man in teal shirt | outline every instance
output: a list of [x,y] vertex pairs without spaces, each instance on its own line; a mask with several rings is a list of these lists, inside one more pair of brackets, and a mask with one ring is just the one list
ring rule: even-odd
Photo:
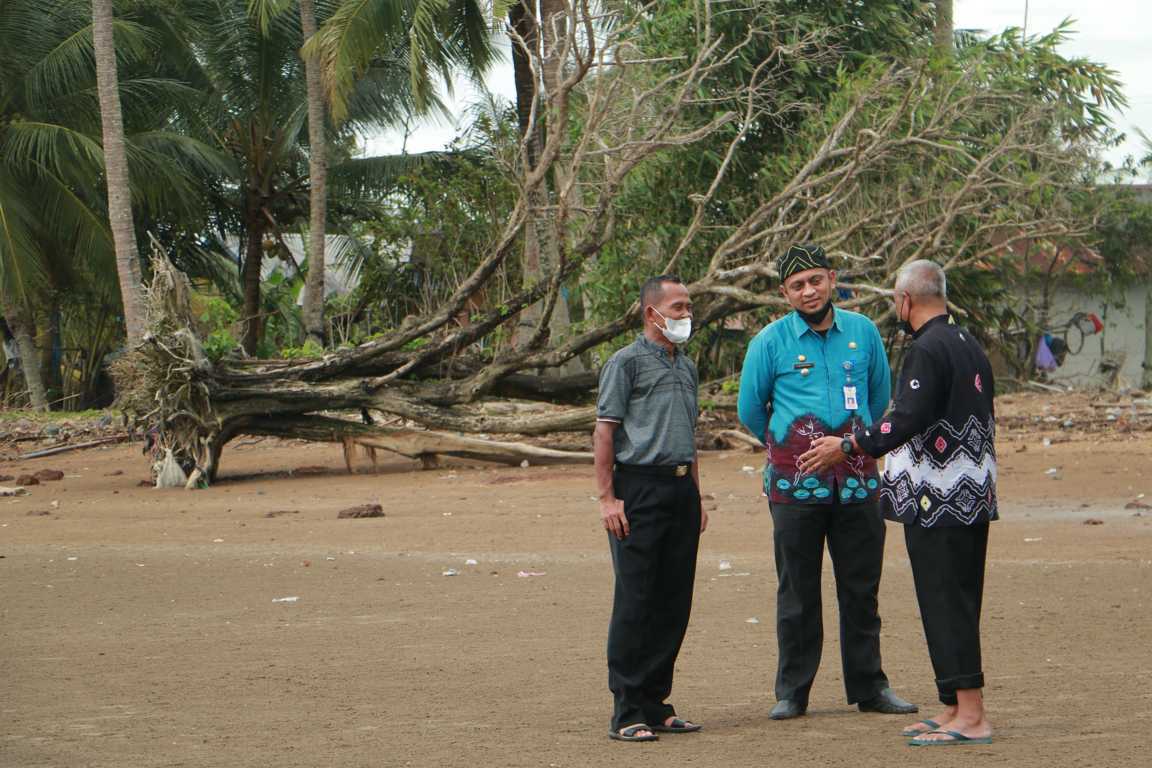
[[893,694],[881,666],[877,596],[882,567],[885,531],[877,500],[879,478],[875,460],[844,443],[847,459],[819,473],[805,473],[799,459],[818,438],[833,435],[850,438],[855,425],[868,425],[885,412],[890,398],[891,375],[880,335],[872,321],[860,314],[832,307],[836,277],[821,246],[813,244],[794,245],[777,261],[782,293],[794,310],[765,327],[750,344],[743,366],[738,403],[740,421],[769,448],[763,483],[773,517],[775,558],[778,577],[777,616],[779,663],[772,720],[804,715],[822,652],[821,569],[825,539],[828,544],[836,578],[843,670],[848,703],[867,711],[907,715],[918,708]]

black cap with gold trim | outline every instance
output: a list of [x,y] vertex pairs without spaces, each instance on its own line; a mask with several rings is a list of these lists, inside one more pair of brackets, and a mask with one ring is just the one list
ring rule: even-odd
[[816,243],[793,244],[785,254],[779,257],[777,261],[777,267],[781,283],[796,273],[815,268],[831,269],[830,263],[822,247]]

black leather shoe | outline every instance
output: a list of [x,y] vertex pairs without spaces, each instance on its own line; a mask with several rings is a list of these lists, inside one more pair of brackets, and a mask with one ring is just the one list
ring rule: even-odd
[[772,709],[769,716],[773,720],[781,720],[790,719],[802,716],[806,713],[806,705],[793,700],[789,700],[785,699],[778,702]]
[[919,712],[918,706],[900,698],[889,688],[885,688],[872,698],[858,703],[859,710],[863,712],[875,712],[885,714],[895,714],[904,715]]

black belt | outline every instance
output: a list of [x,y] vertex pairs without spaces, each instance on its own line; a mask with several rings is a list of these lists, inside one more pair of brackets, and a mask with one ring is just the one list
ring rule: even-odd
[[672,477],[684,477],[689,475],[692,467],[692,463],[687,463],[671,465],[636,465],[616,463],[613,468],[619,472],[644,475]]

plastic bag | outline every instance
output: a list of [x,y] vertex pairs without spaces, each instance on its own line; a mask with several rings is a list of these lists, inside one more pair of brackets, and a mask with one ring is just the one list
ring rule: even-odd
[[187,482],[187,476],[174,456],[171,449],[167,448],[163,459],[154,466],[157,471],[155,488],[183,488]]
[[1047,340],[1047,334],[1038,341],[1037,349],[1035,359],[1036,368],[1041,371],[1049,372],[1055,370],[1058,366],[1057,360],[1053,354]]

